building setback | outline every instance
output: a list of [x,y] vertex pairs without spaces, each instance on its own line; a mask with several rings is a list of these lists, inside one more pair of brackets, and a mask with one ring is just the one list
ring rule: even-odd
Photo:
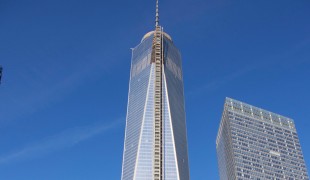
[[124,149],[123,155],[122,180],[189,180],[189,170],[185,116],[182,67],[181,56],[179,51],[175,46],[170,36],[164,32],[162,27],[158,25],[158,3],[157,1],[155,30],[148,33],[143,37],[141,43],[132,49],[132,55],[129,88]]
[[220,180],[242,180],[246,179],[261,180],[266,180],[270,179],[275,180],[309,180],[309,179],[299,140],[296,130],[294,121],[291,119],[229,98],[226,98],[224,109],[216,141],[216,145]]

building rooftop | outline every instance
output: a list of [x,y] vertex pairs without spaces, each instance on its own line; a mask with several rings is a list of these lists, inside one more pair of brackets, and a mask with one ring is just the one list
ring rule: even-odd
[[[154,31],[149,31],[151,32],[146,33],[143,37],[141,41],[142,42],[147,38],[154,34]],[[164,32],[163,31],[164,36],[170,40],[172,41],[172,39],[170,35]]]
[[225,102],[225,106],[231,109],[235,112],[239,112],[246,115],[259,119],[263,120],[267,122],[272,122],[270,123],[274,124],[286,127],[287,128],[295,128],[293,119],[274,113],[257,107],[247,104],[243,102],[232,99],[227,97]]

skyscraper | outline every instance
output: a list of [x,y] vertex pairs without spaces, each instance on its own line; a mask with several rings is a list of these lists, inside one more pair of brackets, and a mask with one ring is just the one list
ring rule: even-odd
[[293,119],[288,118],[241,102],[226,97],[224,109],[217,137],[216,144],[217,151],[219,172],[221,180],[241,180],[245,179],[262,180],[268,179],[279,180],[285,179],[290,180],[309,180],[309,179],[299,140]]
[[158,0],[156,3],[156,13],[155,30],[148,33],[142,38],[141,43],[132,49],[132,55],[129,88],[124,149],[123,156],[122,180],[189,180],[189,172],[186,128],[184,102],[183,81],[181,56],[179,51],[175,46],[171,38],[167,33],[163,32],[163,28],[159,25],[158,6]]

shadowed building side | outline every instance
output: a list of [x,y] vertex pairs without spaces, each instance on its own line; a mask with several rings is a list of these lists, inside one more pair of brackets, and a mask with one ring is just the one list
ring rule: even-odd
[[2,73],[3,69],[1,65],[0,66],[0,85],[1,83],[2,77]]

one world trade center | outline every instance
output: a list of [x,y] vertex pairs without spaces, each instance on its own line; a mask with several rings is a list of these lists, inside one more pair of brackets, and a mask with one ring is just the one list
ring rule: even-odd
[[125,141],[124,146],[122,172],[122,180],[189,180],[189,169],[186,128],[184,99],[183,80],[181,56],[179,51],[175,46],[171,38],[167,33],[163,32],[163,28],[159,25],[158,4],[158,0],[156,3],[156,11],[155,30],[147,33],[136,47],[132,49],[132,53],[128,100],[126,123]]

